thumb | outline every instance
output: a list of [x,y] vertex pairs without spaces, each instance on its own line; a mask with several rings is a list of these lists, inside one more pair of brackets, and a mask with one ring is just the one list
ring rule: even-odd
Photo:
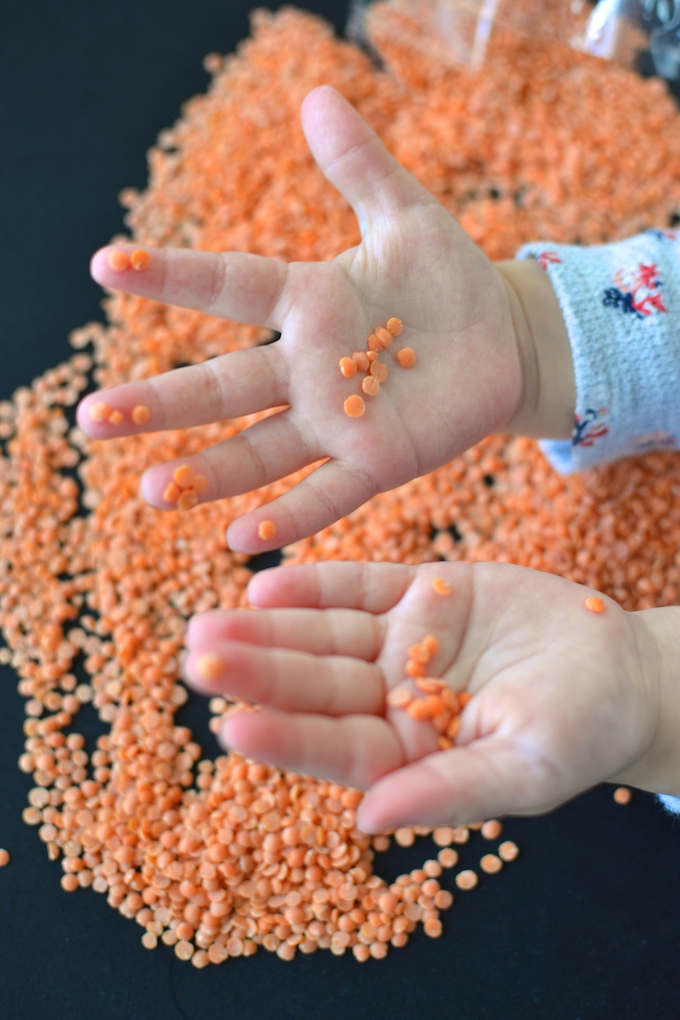
[[366,793],[357,813],[357,825],[364,832],[381,832],[405,825],[422,825],[463,824],[509,814],[537,814],[550,810],[580,791],[566,782],[564,774],[536,748],[529,749],[509,740],[490,737],[465,746],[438,752],[383,777]]
[[305,98],[301,106],[302,127],[313,156],[326,177],[349,202],[357,216],[363,237],[374,220],[392,218],[409,206],[427,200],[435,202],[434,197],[406,170],[390,154],[373,130],[350,103],[333,87],[325,85],[315,88]]

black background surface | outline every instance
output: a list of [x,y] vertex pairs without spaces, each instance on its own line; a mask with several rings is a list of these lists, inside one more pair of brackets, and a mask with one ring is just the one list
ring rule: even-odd
[[[638,794],[627,809],[613,804],[610,786],[594,790],[546,818],[507,821],[506,834],[520,844],[522,856],[499,876],[484,878],[475,892],[457,895],[454,909],[444,914],[445,935],[435,942],[418,933],[404,950],[393,951],[385,961],[362,964],[324,952],[286,964],[267,952],[200,971],[176,960],[170,948],[148,953],[140,944],[141,929],[108,907],[105,898],[85,889],[70,895],[60,890],[60,865],[49,862],[35,831],[20,821],[31,780],[16,768],[23,746],[23,708],[11,670],[0,668],[0,772],[5,786],[0,801],[0,845],[11,850],[12,864],[0,872],[0,1019],[35,1020],[49,1014],[57,1020],[216,1020],[220,1018],[417,1018],[586,1020],[624,1018],[663,1020],[680,1016],[677,982],[680,959],[680,822],[664,814],[651,796]],[[124,185],[145,186],[146,153],[160,129],[176,120],[182,102],[208,85],[201,61],[208,51],[230,52],[248,33],[248,0],[198,0],[194,4],[153,0],[119,0],[115,4],[3,0],[0,13],[0,400],[70,354],[67,332],[100,315],[100,289],[88,278],[88,256],[123,226],[116,195]],[[422,862],[430,853],[423,842],[378,864],[377,871],[389,877]],[[347,17],[346,4],[320,0],[305,5],[343,29]],[[471,847],[465,861],[475,864],[483,850],[480,840]]]

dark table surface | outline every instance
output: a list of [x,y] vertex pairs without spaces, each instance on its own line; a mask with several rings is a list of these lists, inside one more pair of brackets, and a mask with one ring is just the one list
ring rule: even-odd
[[[59,886],[59,863],[50,863],[36,833],[20,820],[31,780],[16,768],[22,749],[23,706],[11,671],[1,667],[0,768],[5,788],[0,801],[0,845],[10,849],[13,862],[0,872],[0,1019],[35,1020],[49,1014],[59,1020],[271,1018],[455,1017],[464,1020],[635,1018],[661,1020],[680,1016],[677,981],[680,958],[680,822],[666,815],[651,796],[638,793],[629,807],[615,806],[610,786],[596,789],[543,819],[508,819],[505,832],[521,846],[521,857],[498,877],[485,878],[473,893],[458,895],[454,909],[444,914],[445,935],[435,942],[418,933],[406,948],[364,965],[323,952],[287,963],[266,952],[201,971],[178,961],[166,946],[150,953],[140,946],[140,928],[108,907],[105,898],[85,889],[68,895]],[[68,331],[101,314],[99,288],[87,277],[88,256],[123,225],[117,194],[124,185],[145,186],[145,154],[161,128],[173,122],[183,101],[208,85],[201,58],[209,51],[230,52],[248,32],[248,0],[197,0],[194,4],[141,0],[103,4],[74,0],[49,4],[36,0],[3,0],[0,17],[0,400],[70,354]],[[419,848],[393,855],[378,865],[380,874],[395,875],[430,856],[422,840]],[[313,0],[305,6],[344,28],[347,3]]]

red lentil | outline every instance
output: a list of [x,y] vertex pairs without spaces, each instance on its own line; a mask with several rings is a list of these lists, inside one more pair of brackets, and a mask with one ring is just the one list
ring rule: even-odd
[[108,254],[107,259],[109,267],[116,272],[123,272],[130,268],[130,259],[128,253],[118,249],[112,249]]
[[394,340],[394,336],[390,330],[382,327],[378,327],[375,332],[375,334],[382,348],[386,349],[390,347]]
[[[355,935],[365,922],[376,946],[387,932],[375,909],[379,893],[391,888],[420,920],[395,915],[389,945],[401,945],[432,908],[405,897],[414,880],[388,887],[373,871],[372,843],[352,826],[361,795],[226,755],[199,771],[200,748],[174,715],[187,696],[177,677],[184,622],[193,611],[244,604],[249,563],[227,550],[221,536],[226,520],[263,506],[288,490],[304,473],[219,505],[201,504],[190,517],[157,514],[138,498],[136,480],[140,461],[185,459],[242,431],[254,416],[189,430],[92,443],[70,429],[66,412],[91,379],[101,388],[153,377],[186,360],[198,361],[257,344],[266,332],[116,292],[105,299],[110,326],[88,326],[73,333],[74,356],[0,404],[1,496],[11,528],[0,544],[0,619],[29,716],[21,765],[50,796],[37,831],[51,860],[61,859],[68,888],[81,888],[81,877],[127,917],[153,917],[148,930],[163,945],[178,945],[177,925],[196,924],[191,957],[200,966],[225,959],[225,941],[241,956],[284,943],[278,889],[291,890],[289,875],[298,872],[303,907],[315,912],[295,949],[305,953],[332,946],[336,916],[349,918],[352,954],[367,961],[372,950]],[[186,223],[192,223],[190,243],[205,250],[249,249],[281,259],[327,260],[360,241],[353,213],[318,172],[297,128],[299,97],[321,80],[338,84],[402,162],[424,182],[492,259],[510,258],[524,241],[544,235],[566,243],[603,243],[667,221],[680,200],[680,136],[677,113],[662,84],[547,43],[539,48],[498,33],[480,75],[438,65],[398,41],[404,18],[378,4],[371,13],[371,37],[390,73],[377,72],[358,48],[333,40],[317,19],[292,10],[254,16],[255,37],[237,57],[209,61],[216,80],[209,94],[193,101],[154,151],[149,189],[123,195],[135,244],[187,246]],[[656,452],[581,476],[556,476],[532,441],[492,436],[445,467],[374,499],[350,517],[285,550],[286,562],[313,562],[326,557],[406,562],[503,560],[551,571],[603,592],[629,610],[680,602],[675,454]],[[81,766],[64,737],[88,702],[109,728]],[[345,864],[335,869],[326,844],[282,843],[281,831],[310,832],[336,831],[347,850]],[[448,844],[469,837],[469,830],[442,826],[432,833],[442,868],[456,867],[459,855]],[[285,210],[300,203],[333,227],[304,230]],[[265,797],[275,803],[282,828],[266,830],[253,806]],[[225,901],[208,897],[236,887],[243,907],[218,917]],[[339,870],[356,895],[350,911],[334,883]],[[70,667],[82,650],[89,682],[76,682]],[[42,640],[46,619],[59,620],[62,633]],[[458,166],[441,160],[455,134]],[[194,883],[197,901],[180,898],[179,884]],[[373,350],[356,362],[364,373],[379,357]],[[497,848],[501,861],[518,852],[507,840]],[[409,846],[423,830],[403,829],[400,842]],[[296,163],[294,175],[280,157],[282,150]],[[62,472],[81,461],[76,481]],[[322,823],[326,814],[338,818],[335,831]],[[227,168],[220,155],[226,148],[235,154]],[[483,485],[486,474],[503,484]]]
[[391,317],[386,324],[387,329],[393,337],[397,337],[402,333],[403,325],[400,319],[395,317]]
[[483,856],[480,861],[480,867],[486,874],[493,874],[497,873],[502,869],[503,863],[502,859],[497,855],[489,853]]
[[345,413],[349,416],[355,418],[361,417],[365,412],[365,403],[361,397],[355,394],[353,394],[345,400],[344,405]]
[[361,387],[363,392],[367,395],[372,397],[377,395],[380,390],[380,381],[372,375],[368,375],[362,380]]
[[276,527],[273,521],[269,520],[262,520],[258,526],[258,536],[265,541],[270,541],[276,536]]
[[602,599],[596,596],[590,596],[585,601],[585,607],[590,611],[598,614],[604,612],[604,603]]
[[197,669],[200,675],[208,681],[213,682],[220,678],[223,668],[223,663],[221,658],[215,653],[205,653],[198,658],[197,665]]
[[488,840],[496,840],[501,835],[503,827],[501,823],[498,820],[492,819],[483,823],[480,830],[482,837]]
[[616,803],[620,805],[625,805],[629,804],[632,798],[632,791],[626,787],[617,787],[613,794],[613,798]]
[[466,869],[459,872],[455,877],[455,884],[462,890],[467,891],[472,889],[478,885],[478,876],[476,872],[470,869]]
[[400,366],[407,369],[413,367],[416,362],[416,355],[412,348],[408,347],[404,347],[399,350],[396,355],[396,358]]
[[151,414],[150,409],[145,405],[137,405],[132,409],[131,417],[134,424],[139,425],[145,424],[150,420]]
[[10,854],[6,849],[2,848],[0,851],[0,867],[5,867],[10,861]]
[[352,378],[356,373],[359,367],[355,358],[344,357],[340,359],[339,364],[340,370],[343,376],[347,378]]
[[88,414],[92,421],[97,422],[108,420],[112,410],[104,401],[97,401],[89,405]]
[[149,268],[150,262],[150,257],[148,252],[142,249],[136,249],[130,257],[130,263],[133,269],[137,271],[143,271]]
[[434,591],[438,594],[444,596],[451,595],[452,587],[450,583],[444,579],[440,578],[435,578],[432,584]]
[[512,841],[504,841],[498,848],[498,856],[506,863],[515,860],[519,853],[519,850],[516,844]]

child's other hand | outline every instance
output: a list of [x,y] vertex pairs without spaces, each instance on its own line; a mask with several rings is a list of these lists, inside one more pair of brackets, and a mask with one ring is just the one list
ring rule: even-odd
[[[306,96],[301,119],[311,150],[323,172],[351,204],[359,220],[362,242],[330,262],[291,264],[242,252],[218,254],[185,250],[150,250],[150,265],[142,272],[111,269],[106,248],[94,255],[91,273],[100,284],[281,332],[279,342],[215,359],[88,396],[79,407],[78,423],[91,437],[105,438],[152,430],[185,428],[269,409],[281,409],[233,438],[187,460],[191,468],[208,480],[201,501],[221,499],[254,490],[322,459],[325,463],[278,500],[231,523],[226,540],[233,549],[250,553],[292,542],[319,531],[374,496],[439,467],[490,433],[506,427],[522,398],[522,362],[511,314],[511,287],[437,200],[393,159],[361,116],[333,89],[324,85]],[[354,420],[343,411],[344,399],[360,391],[362,373],[351,379],[342,378],[338,360],[366,347],[368,336],[393,316],[403,320],[403,333],[381,357],[390,372],[377,397],[365,396],[366,414]],[[162,498],[177,463],[148,469],[141,484],[145,499],[160,509],[172,508]],[[121,426],[92,421],[88,409],[102,399],[127,414]],[[406,371],[395,362],[394,351],[410,345],[418,356],[416,366]],[[131,425],[128,411],[143,404],[152,412],[147,425]],[[257,526],[265,517],[274,521],[277,538],[263,544]]]
[[[602,614],[591,612],[584,606],[590,590],[549,574],[503,564],[430,564],[419,566],[337,563],[277,568],[257,574],[249,585],[249,597],[258,610],[215,611],[192,618],[187,635],[186,675],[202,692],[258,702],[261,711],[235,713],[224,722],[220,739],[239,752],[304,774],[316,775],[366,790],[357,823],[367,831],[389,830],[403,824],[458,824],[506,814],[542,814],[604,779],[645,785],[642,763],[650,756],[659,714],[658,684],[650,672],[656,659],[641,614],[627,613],[606,597]],[[455,689],[470,691],[454,748],[438,752],[435,728],[386,703],[387,692],[404,681],[409,648],[429,634],[438,638],[439,650],[427,668]],[[452,586],[451,595],[437,595],[431,582],[440,576]],[[201,674],[209,654],[211,682]]]

